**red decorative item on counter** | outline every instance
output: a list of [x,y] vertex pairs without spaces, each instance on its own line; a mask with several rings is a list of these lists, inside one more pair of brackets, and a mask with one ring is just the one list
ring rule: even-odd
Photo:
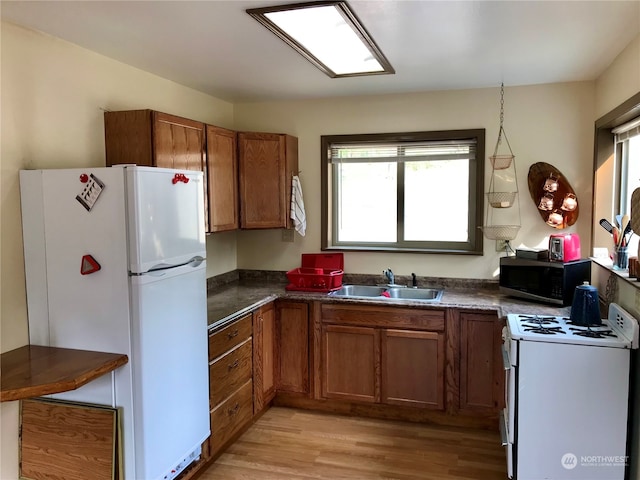
[[342,282],[344,263],[344,258],[342,253],[337,253],[325,254],[320,253],[316,254],[302,254],[301,267],[288,271],[287,276],[289,283],[286,287],[287,290],[318,292],[328,292],[336,290],[342,287]]

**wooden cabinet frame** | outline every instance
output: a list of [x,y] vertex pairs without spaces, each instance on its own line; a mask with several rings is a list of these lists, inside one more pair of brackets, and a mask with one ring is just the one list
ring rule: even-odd
[[277,393],[285,392],[292,395],[309,396],[311,389],[311,361],[312,339],[309,317],[309,306],[308,302],[283,301],[276,301],[275,360],[275,380]]

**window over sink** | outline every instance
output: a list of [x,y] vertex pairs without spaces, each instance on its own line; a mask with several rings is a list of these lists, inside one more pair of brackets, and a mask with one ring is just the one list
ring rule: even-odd
[[322,248],[340,250],[420,252],[431,253],[482,254],[482,234],[479,228],[482,224],[484,177],[484,159],[485,129],[470,130],[321,136],[322,166]]

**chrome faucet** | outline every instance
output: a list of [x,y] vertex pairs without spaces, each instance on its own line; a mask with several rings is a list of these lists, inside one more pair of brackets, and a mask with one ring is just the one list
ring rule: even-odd
[[395,284],[395,278],[393,273],[391,269],[386,269],[388,270],[383,270],[383,274],[384,274],[388,281],[388,284],[393,285]]

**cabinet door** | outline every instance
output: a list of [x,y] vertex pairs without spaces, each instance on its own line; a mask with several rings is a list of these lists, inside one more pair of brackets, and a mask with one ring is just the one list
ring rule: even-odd
[[297,169],[297,138],[286,135],[262,133],[238,132],[240,212],[240,226],[245,229],[286,228],[291,224],[289,217],[291,192],[291,177]]
[[205,171],[204,158],[204,124],[199,122],[155,111],[153,115],[154,127],[154,135],[153,142],[154,146],[155,166],[165,168],[171,168],[187,170]]
[[254,369],[253,373],[254,385],[254,414],[262,411],[267,404],[272,400],[275,395],[274,366],[275,318],[275,310],[274,303],[272,302],[258,309],[254,314]]
[[332,325],[322,325],[322,393],[325,398],[375,403],[380,401],[380,335],[378,329],[367,327],[359,327]]
[[130,111],[116,111],[104,113],[106,167],[118,164],[129,164],[133,163],[140,166],[156,166],[153,156],[152,110],[132,110]]
[[211,233],[238,229],[239,225],[238,198],[238,173],[236,132],[218,127],[206,125],[206,156],[209,197],[209,224]]
[[494,413],[504,408],[504,379],[503,364],[501,354],[501,339],[502,323],[495,314],[470,313],[460,312],[460,410],[468,410]]
[[278,392],[282,391],[292,393],[309,394],[310,390],[309,371],[309,305],[305,302],[287,302],[277,302],[276,333],[276,351],[278,352],[276,366],[276,388]]
[[444,409],[444,333],[421,331],[397,330],[381,330],[382,372],[381,386],[382,390],[382,403],[415,407]]

